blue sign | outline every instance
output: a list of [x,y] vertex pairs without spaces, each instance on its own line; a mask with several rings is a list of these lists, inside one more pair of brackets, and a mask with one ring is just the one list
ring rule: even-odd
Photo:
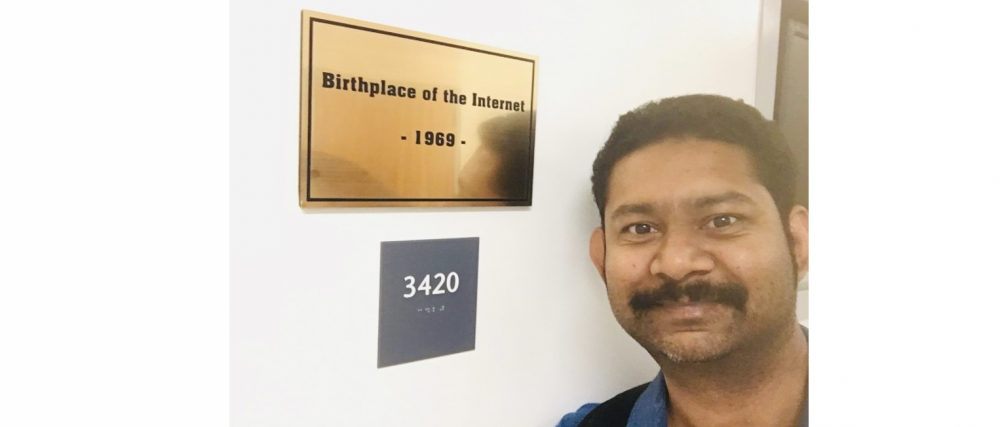
[[378,357],[378,368],[473,350],[475,344],[479,237],[471,238],[410,241],[382,242],[381,251]]

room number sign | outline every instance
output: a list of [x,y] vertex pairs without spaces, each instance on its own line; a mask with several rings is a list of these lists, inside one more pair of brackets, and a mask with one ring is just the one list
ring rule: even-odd
[[378,356],[378,368],[473,350],[475,342],[479,238],[474,238],[382,242],[381,249]]

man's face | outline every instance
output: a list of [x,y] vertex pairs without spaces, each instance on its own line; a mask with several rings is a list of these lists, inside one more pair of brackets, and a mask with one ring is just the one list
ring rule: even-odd
[[795,324],[796,283],[808,268],[808,215],[804,208],[796,206],[789,217],[789,231],[787,235],[772,197],[754,175],[748,154],[741,147],[721,142],[689,139],[665,141],[644,147],[621,159],[611,171],[605,215],[605,227],[594,231],[591,241],[591,257],[606,282],[612,311],[623,328],[658,360],[664,356],[676,362],[694,362],[718,359],[734,351],[768,343],[770,337]]

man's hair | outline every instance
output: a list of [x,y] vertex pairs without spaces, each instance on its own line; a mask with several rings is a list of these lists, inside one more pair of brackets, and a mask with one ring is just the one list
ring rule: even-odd
[[787,220],[794,202],[796,169],[791,152],[784,138],[774,122],[764,118],[757,109],[742,102],[721,96],[700,94],[667,98],[645,104],[619,117],[608,139],[593,163],[592,190],[600,215],[602,227],[604,223],[610,176],[613,168],[622,158],[644,147],[670,139],[685,139],[692,138],[729,143],[744,148],[749,155],[755,178],[768,190],[776,205],[783,223],[787,224]]
[[499,165],[496,172],[493,187],[503,197],[513,199],[521,199],[527,196],[530,141],[530,118],[527,113],[515,113],[494,118],[484,122],[479,130],[483,147],[494,153],[499,158]]

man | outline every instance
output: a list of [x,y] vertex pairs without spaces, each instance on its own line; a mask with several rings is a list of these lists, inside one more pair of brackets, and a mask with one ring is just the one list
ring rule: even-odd
[[564,417],[559,426],[660,426],[681,427],[744,426],[793,427],[807,424],[808,352],[807,331],[796,323],[796,284],[808,271],[808,212],[793,203],[796,170],[789,149],[777,128],[750,105],[719,96],[691,95],[652,102],[621,116],[593,165],[593,191],[602,223],[591,235],[590,257],[606,284],[611,309],[618,322],[659,364],[661,371],[653,381],[625,392],[600,405],[589,404]]

